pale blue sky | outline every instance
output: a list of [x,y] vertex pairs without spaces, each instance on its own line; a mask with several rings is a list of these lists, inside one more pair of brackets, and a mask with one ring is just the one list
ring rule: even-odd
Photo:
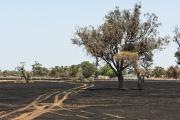
[[[66,65],[77,64],[85,60],[92,60],[90,56],[87,56],[86,52],[76,46],[72,45],[70,40],[73,36],[74,31],[76,26],[84,26],[91,25],[96,26],[101,24],[105,15],[108,11],[113,10],[117,5],[122,9],[132,9],[137,0],[0,0],[0,65],[0,69],[14,69],[18,65],[20,61],[25,61],[29,69],[34,60],[38,61],[47,67],[58,65]],[[142,13],[151,12],[149,13],[154,13],[159,17],[159,21],[163,23],[160,29],[160,33],[163,35],[171,35],[175,25],[180,25],[180,6],[179,8],[180,2],[179,0],[166,0],[145,0],[141,2],[142,6]],[[161,52],[157,52],[154,57],[155,61],[154,60],[155,65],[166,67],[170,65],[175,65],[174,51],[175,52],[178,46],[171,44],[167,49]]]

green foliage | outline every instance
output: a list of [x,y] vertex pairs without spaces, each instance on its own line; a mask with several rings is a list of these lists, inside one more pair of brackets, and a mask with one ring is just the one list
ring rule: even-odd
[[108,76],[111,78],[116,77],[116,75],[112,69],[109,69],[106,74]]
[[153,69],[152,74],[152,76],[157,77],[157,78],[164,77],[164,76],[166,72],[164,69],[164,68],[157,66]]
[[49,75],[49,76],[54,77],[58,78],[56,77],[62,77],[63,76],[63,72],[64,72],[63,66],[59,67],[60,66],[56,66],[52,68],[51,69]]
[[75,65],[72,65],[68,67],[63,67],[59,68],[61,67],[56,67],[51,69],[50,76],[62,76],[60,77],[66,76],[73,77],[77,77],[78,71],[79,73],[79,68],[82,68],[82,73],[85,78],[88,77],[92,76],[92,75],[94,72],[94,65],[93,65],[87,61],[84,62],[80,63],[82,64]]
[[99,69],[99,75],[106,76],[107,76],[107,73],[110,69],[111,68],[107,65],[104,66]]
[[96,69],[95,65],[94,65],[87,61],[83,61],[85,62],[82,62],[80,66],[81,66],[82,70],[82,75],[83,73],[84,78],[89,78],[90,77],[95,73]]
[[32,66],[32,70],[33,76],[47,76],[49,74],[49,70],[46,68],[42,66],[43,65],[38,62],[36,60],[35,62]]
[[76,76],[78,72],[78,68],[79,70],[80,65],[71,65],[69,68],[69,76],[72,77],[76,77]]
[[5,77],[8,76],[19,76],[19,72],[14,70],[3,70],[5,71],[1,71],[0,74],[0,75]]
[[16,68],[17,70],[20,74],[21,79],[23,79],[27,82],[25,83],[29,83],[29,82],[31,78],[31,73],[25,70],[25,62],[20,62],[20,66],[19,64]]
[[6,70],[5,69],[2,73],[3,76],[8,76],[8,71]]
[[100,75],[104,76],[115,77],[116,75],[112,69],[107,65],[106,65],[102,67],[98,70],[96,70],[96,76]]

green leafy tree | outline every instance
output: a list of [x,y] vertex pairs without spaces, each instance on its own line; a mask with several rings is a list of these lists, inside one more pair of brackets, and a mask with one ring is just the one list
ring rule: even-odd
[[47,76],[49,74],[49,70],[46,68],[42,66],[43,65],[38,62],[36,60],[35,62],[32,66],[32,70],[33,76]]
[[76,77],[76,76],[78,72],[78,68],[79,70],[80,65],[71,65],[69,68],[69,72],[68,72],[70,77]]
[[97,76],[100,75],[104,76],[108,76],[112,78],[112,77],[116,77],[116,75],[112,69],[107,65],[100,67],[100,69],[98,70],[96,70],[96,74]]
[[159,78],[159,77],[163,77],[164,76],[166,71],[165,72],[164,68],[157,66],[153,69],[152,74],[152,76]]
[[108,76],[111,78],[116,77],[116,75],[112,69],[109,69],[106,74]]
[[81,66],[82,70],[82,75],[83,73],[84,78],[88,78],[92,76],[93,74],[94,76],[94,74],[96,70],[96,69],[95,65],[91,64],[89,61],[86,61],[82,62],[80,66]]
[[33,76],[41,76],[42,74],[42,64],[41,64],[38,62],[36,60],[32,66],[32,70]]
[[99,69],[99,75],[106,76],[108,76],[107,73],[111,68],[107,65],[103,66]]
[[146,54],[152,54],[152,50],[158,49],[167,42],[167,38],[161,37],[159,36],[158,31],[158,26],[159,28],[160,24],[158,21],[158,17],[154,14],[146,14],[142,21],[141,18],[143,17],[139,15],[141,15],[141,10],[140,12],[141,6],[136,4],[134,10],[130,11],[131,10],[126,10],[120,11],[118,7],[113,11],[109,12],[105,17],[105,22],[101,25],[99,27],[95,28],[92,26],[80,28],[76,30],[75,35],[76,35],[72,40],[73,44],[77,45],[82,46],[86,49],[88,53],[95,57],[104,61],[109,65],[114,72],[118,78],[119,82],[119,88],[123,88],[123,71],[128,67],[132,65],[127,61],[123,59],[119,61],[118,61],[114,59],[114,55],[122,51],[138,52],[139,57],[143,58]]

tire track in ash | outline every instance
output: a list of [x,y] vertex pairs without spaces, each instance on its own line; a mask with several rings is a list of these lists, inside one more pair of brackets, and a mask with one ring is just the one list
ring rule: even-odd
[[[1,114],[0,119],[5,118],[16,113],[24,111],[29,109],[37,103],[38,100],[39,102],[49,98],[50,97],[54,95],[52,94],[55,94],[61,91],[58,91],[54,93],[49,92],[51,93],[46,93],[41,95],[38,97],[32,102],[26,106],[25,107],[19,108],[10,112],[6,113],[5,111],[5,114]],[[43,97],[44,96],[46,97]]]
[[[38,117],[44,114],[49,112],[53,112],[59,110],[65,110],[72,111],[69,109],[64,107],[64,101],[68,99],[70,95],[74,94],[72,93],[77,93],[94,86],[95,85],[82,84],[81,86],[72,88],[73,89],[66,90],[62,92],[63,91],[60,91],[52,92],[41,95],[38,97],[32,102],[28,105],[22,108],[17,109],[5,114],[1,115],[0,118],[0,119],[13,120],[33,120],[33,119]],[[47,103],[44,101],[48,99],[52,97],[54,101],[51,103]]]

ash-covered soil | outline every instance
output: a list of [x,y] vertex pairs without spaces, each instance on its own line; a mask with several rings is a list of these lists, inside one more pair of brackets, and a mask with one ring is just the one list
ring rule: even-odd
[[35,99],[40,95],[41,95],[45,93],[56,91],[63,91],[69,89],[73,87],[78,86],[78,85],[66,83],[61,82],[63,83],[45,82],[34,82],[36,83],[31,83],[27,84],[23,83],[0,83],[0,112],[3,111],[7,111],[12,110],[17,107],[18,108],[21,106],[23,106],[31,102]]
[[30,119],[41,120],[102,120],[180,120],[180,82],[172,81],[145,81],[144,88],[142,91],[137,90],[137,81],[126,81],[125,84],[126,90],[121,90],[117,89],[118,83],[115,81],[96,81],[93,86],[80,84],[60,83],[43,82],[27,84],[4,83],[0,83],[0,119],[5,120],[14,119],[18,120],[19,119],[26,120]]

